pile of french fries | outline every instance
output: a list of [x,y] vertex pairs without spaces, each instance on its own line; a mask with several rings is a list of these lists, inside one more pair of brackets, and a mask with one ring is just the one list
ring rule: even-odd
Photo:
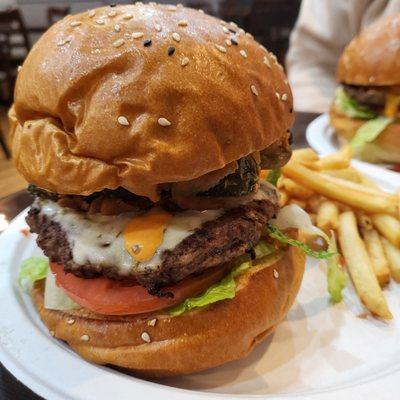
[[400,284],[400,193],[387,193],[350,165],[352,154],[350,146],[344,146],[341,150],[328,156],[320,157],[310,148],[295,150],[291,161],[281,169],[282,174],[278,181],[281,197],[281,205],[297,204],[309,213],[315,225],[328,234],[333,230],[338,238],[339,250],[343,257],[357,293],[361,301],[372,314],[384,319],[392,319],[392,314],[385,299],[382,289],[392,279]]

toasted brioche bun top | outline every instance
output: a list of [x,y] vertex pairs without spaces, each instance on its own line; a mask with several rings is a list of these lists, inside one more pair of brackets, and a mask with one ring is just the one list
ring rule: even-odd
[[283,72],[276,59],[243,30],[193,9],[160,5],[124,5],[115,7],[104,7],[65,18],[50,28],[35,45],[25,61],[17,79],[13,107],[10,111],[11,139],[16,166],[28,181],[48,190],[63,194],[87,194],[107,188],[123,187],[135,193],[157,200],[157,184],[194,179],[251,153],[264,149],[283,135],[293,122],[292,97]]
[[362,30],[360,34],[353,39],[345,49],[339,61],[337,72],[337,80],[343,83],[357,85],[376,85],[380,86],[400,84],[400,13],[398,13],[379,20]]

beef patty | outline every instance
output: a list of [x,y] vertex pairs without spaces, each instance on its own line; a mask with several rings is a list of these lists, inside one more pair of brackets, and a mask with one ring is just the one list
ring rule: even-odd
[[381,87],[375,87],[361,86],[342,84],[344,90],[350,97],[355,99],[359,104],[367,106],[372,110],[375,111],[385,107],[386,99],[386,89]]
[[113,279],[133,279],[149,289],[157,289],[178,282],[190,274],[199,273],[207,269],[230,261],[244,254],[257,244],[259,240],[264,226],[277,212],[279,208],[277,196],[267,200],[254,200],[241,206],[229,210],[215,220],[206,222],[172,249],[164,251],[161,255],[161,264],[153,266],[143,266],[139,263],[132,271],[129,276],[122,276],[118,274],[118,270],[115,266],[93,265],[89,264],[79,265],[74,262],[71,247],[66,234],[58,223],[53,221],[36,207],[31,208],[26,219],[31,231],[38,234],[37,241],[39,246],[50,260],[63,265],[65,270],[83,278],[91,278],[103,275]]

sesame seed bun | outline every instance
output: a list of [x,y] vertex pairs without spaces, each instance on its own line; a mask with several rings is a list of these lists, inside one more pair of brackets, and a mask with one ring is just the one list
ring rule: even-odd
[[297,248],[291,247],[284,252],[279,260],[272,264],[259,264],[237,278],[237,291],[234,299],[219,302],[205,308],[189,312],[180,316],[172,316],[167,313],[149,314],[142,316],[107,316],[95,314],[85,309],[65,312],[44,309],[43,301],[43,280],[33,287],[33,299],[42,319],[54,336],[65,341],[84,358],[97,364],[108,364],[125,368],[140,376],[151,377],[161,377],[188,374],[220,365],[227,362],[245,357],[259,343],[275,330],[276,326],[284,319],[298,292],[304,271],[304,255]]
[[[366,161],[376,163],[381,162],[396,163],[400,163],[400,123],[392,122],[375,140],[364,145],[357,156]],[[332,106],[329,113],[330,122],[334,129],[341,139],[344,139],[345,142],[350,142],[360,127],[367,122],[363,119],[351,118],[336,110],[335,106]]]
[[390,86],[400,84],[400,13],[398,13],[379,20],[362,30],[360,34],[353,39],[345,49],[339,61],[337,72],[337,80],[343,83],[355,85],[382,85]]
[[28,181],[52,192],[85,195],[107,188],[123,187],[134,193],[158,200],[157,184],[190,180],[219,169],[244,156],[264,149],[283,136],[293,121],[291,93],[281,68],[274,57],[241,29],[189,8],[140,4],[101,8],[65,18],[50,28],[34,46],[24,63],[17,79],[13,106],[10,112],[10,135],[16,166]]

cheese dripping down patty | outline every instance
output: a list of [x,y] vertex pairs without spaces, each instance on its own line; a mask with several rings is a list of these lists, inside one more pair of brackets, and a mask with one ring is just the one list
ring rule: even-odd
[[172,249],[204,223],[217,218],[222,214],[224,210],[186,211],[177,213],[173,215],[166,212],[159,208],[155,208],[145,213],[126,213],[114,216],[104,216],[100,214],[89,215],[67,208],[61,207],[55,202],[48,200],[36,200],[33,206],[39,208],[42,213],[58,224],[65,233],[71,248],[73,261],[79,265],[92,264],[106,267],[111,266],[116,267],[120,275],[128,275],[136,269],[146,268],[150,266],[156,266],[161,264],[161,255],[163,251]]

